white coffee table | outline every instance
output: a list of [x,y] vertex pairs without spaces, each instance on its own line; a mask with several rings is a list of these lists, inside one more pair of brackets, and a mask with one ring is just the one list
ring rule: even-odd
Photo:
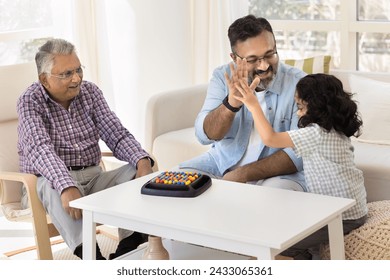
[[356,204],[354,200],[299,192],[290,191],[213,179],[212,186],[205,192],[196,198],[178,198],[143,195],[139,192],[143,184],[161,172],[155,173],[73,201],[69,205],[83,210],[83,259],[95,259],[96,223],[106,224],[137,231],[179,241],[256,257],[260,259],[273,259],[278,254],[322,227],[328,224],[329,231],[331,259],[345,259],[341,213]]

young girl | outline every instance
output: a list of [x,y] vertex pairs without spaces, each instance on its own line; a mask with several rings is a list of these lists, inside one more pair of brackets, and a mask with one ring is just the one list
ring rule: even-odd
[[[304,77],[297,84],[295,97],[298,109],[297,114],[300,118],[298,123],[299,129],[285,132],[275,132],[265,116],[257,99],[253,92],[253,90],[259,82],[259,78],[255,78],[249,87],[247,77],[243,76],[234,83],[242,96],[234,96],[240,101],[252,112],[256,129],[265,145],[278,148],[292,147],[298,156],[302,156],[306,182],[309,192],[326,195],[355,199],[356,205],[344,212],[343,217],[344,235],[363,224],[367,213],[366,196],[362,171],[356,168],[354,163],[353,148],[349,136],[359,136],[362,122],[358,115],[356,103],[351,99],[351,95],[343,90],[343,86],[340,80],[333,76],[324,74],[312,74]],[[319,244],[328,241],[327,227],[322,232],[314,234],[283,253],[296,258],[312,258],[307,250],[312,247],[318,249]]]

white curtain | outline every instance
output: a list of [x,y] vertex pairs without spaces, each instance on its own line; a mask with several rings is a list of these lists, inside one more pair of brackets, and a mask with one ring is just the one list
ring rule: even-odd
[[131,93],[136,94],[134,88],[135,73],[133,69],[130,69],[132,64],[130,56],[135,53],[132,51],[133,43],[133,38],[131,29],[133,16],[126,0],[117,0],[113,2],[105,0],[74,0],[74,41],[82,63],[86,66],[85,75],[85,79],[89,80],[97,84],[101,88],[110,107],[121,119],[123,124],[127,127],[132,125],[131,121],[133,118],[129,109],[130,100],[132,99]]
[[234,20],[247,14],[248,12],[248,0],[192,0],[192,16],[193,46],[194,46],[193,55],[193,67],[194,71],[193,78],[195,84],[200,83],[208,82],[214,69],[219,66],[230,61],[230,44],[227,35],[228,28]]
[[85,79],[95,82],[102,90],[111,108],[139,141],[143,144],[144,120],[146,102],[152,95],[167,90],[208,82],[214,68],[229,61],[230,46],[227,36],[227,30],[230,24],[237,18],[247,14],[247,0],[163,0],[159,1],[149,0],[73,0],[74,14],[74,41],[82,62],[86,67]]

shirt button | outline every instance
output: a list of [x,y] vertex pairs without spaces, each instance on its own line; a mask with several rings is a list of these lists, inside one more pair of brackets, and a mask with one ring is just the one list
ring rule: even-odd
[[69,128],[72,129],[72,125],[69,125]]
[[271,106],[270,108],[269,106],[268,110],[272,110]]
[[78,158],[81,159],[81,155],[79,155]]
[[75,144],[74,147],[78,148],[79,147],[78,144]]

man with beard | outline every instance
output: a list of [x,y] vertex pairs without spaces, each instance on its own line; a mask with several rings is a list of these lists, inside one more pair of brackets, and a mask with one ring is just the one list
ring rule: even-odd
[[[53,223],[73,253],[82,259],[82,213],[80,209],[70,207],[69,202],[76,199],[102,190],[147,174],[152,173],[153,161],[129,131],[124,127],[105,101],[102,91],[93,83],[83,80],[83,68],[77,55],[73,44],[61,39],[51,39],[41,46],[35,57],[38,73],[39,81],[32,84],[20,97],[17,104],[17,111],[19,116],[18,137],[18,146],[21,171],[37,175],[37,193]],[[146,236],[140,233],[119,229],[119,244],[117,250],[108,257],[112,259],[136,248],[140,244],[146,241]],[[129,164],[105,173],[99,165],[101,157],[98,139],[102,139],[113,152],[114,156]],[[25,189],[24,189],[22,205],[28,208]],[[97,245],[96,259],[104,259]]]
[[[229,28],[228,33],[232,51],[231,56],[233,62],[219,67],[215,70],[209,84],[207,95],[203,106],[197,117],[195,124],[196,135],[201,144],[212,144],[211,149],[202,155],[180,164],[180,169],[195,170],[208,174],[214,178],[220,178],[231,181],[242,182],[300,191],[305,191],[305,182],[302,170],[302,161],[295,154],[291,148],[281,149],[271,148],[264,145],[255,129],[252,115],[242,103],[232,96],[240,94],[234,85],[242,75],[244,69],[237,66],[236,62],[237,58],[245,59],[248,66],[249,85],[256,75],[262,80],[255,90],[258,99],[275,131],[279,132],[297,129],[298,118],[296,114],[297,108],[294,99],[296,83],[307,74],[300,70],[281,63],[278,55],[276,43],[272,28],[266,19],[248,15],[235,21]],[[230,87],[226,80],[229,76],[232,80]]]

